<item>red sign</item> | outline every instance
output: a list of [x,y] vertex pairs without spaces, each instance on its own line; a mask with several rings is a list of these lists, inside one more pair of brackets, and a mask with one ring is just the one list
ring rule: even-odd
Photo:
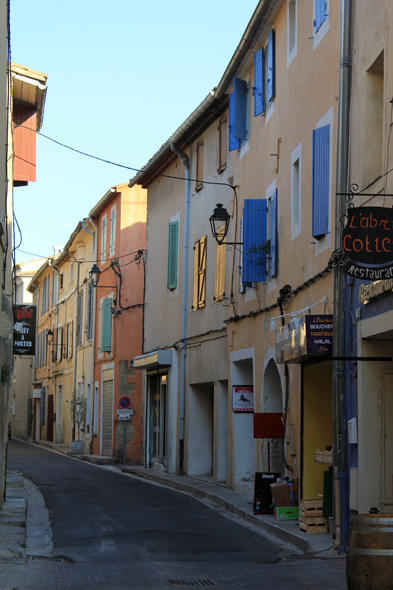
[[132,401],[130,397],[125,395],[124,395],[120,397],[118,401],[118,407],[122,409],[127,409],[131,408],[132,404]]

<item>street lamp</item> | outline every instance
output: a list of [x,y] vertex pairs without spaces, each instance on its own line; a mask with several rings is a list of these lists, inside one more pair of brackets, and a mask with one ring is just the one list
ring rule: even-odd
[[50,328],[47,332],[47,341],[48,345],[52,345],[53,341],[54,332],[53,334],[53,332]]
[[99,280],[100,280],[101,272],[97,265],[95,264],[94,264],[89,273],[89,276],[93,287],[97,287]]
[[[219,203],[217,205],[209,219],[213,236],[219,245],[223,244],[229,228],[230,216],[227,210]],[[226,242],[226,245],[243,245],[243,243],[237,242]],[[224,227],[221,226],[224,224]]]

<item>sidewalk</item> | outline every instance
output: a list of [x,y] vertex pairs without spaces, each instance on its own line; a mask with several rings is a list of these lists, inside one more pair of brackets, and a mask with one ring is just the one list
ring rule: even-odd
[[[200,478],[174,475],[133,464],[124,464],[115,463],[113,458],[91,455],[72,455],[70,446],[44,441],[29,441],[44,447],[52,449],[72,457],[98,465],[109,465],[114,469],[172,488],[209,501],[232,513],[246,522],[250,523],[283,542],[290,544],[308,554],[319,554],[326,551],[326,557],[333,557],[338,554],[333,548],[333,539],[330,533],[307,534],[299,530],[298,521],[279,521],[272,515],[253,515],[253,493],[249,490],[239,493],[220,485],[213,484],[208,478]],[[12,495],[8,495],[9,485],[7,476],[7,501],[3,506],[9,501],[12,505]],[[0,558],[3,534],[0,521]],[[20,509],[26,513],[26,505],[22,503]],[[4,512],[4,508],[0,512],[0,516]]]

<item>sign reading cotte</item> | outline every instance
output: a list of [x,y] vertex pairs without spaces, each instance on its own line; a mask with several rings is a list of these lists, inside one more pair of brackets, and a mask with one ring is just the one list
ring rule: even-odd
[[28,305],[15,305],[14,308],[13,344],[13,354],[21,356],[35,356],[35,340],[36,318],[36,306]]
[[393,277],[393,209],[382,207],[360,207],[348,209],[348,221],[343,233],[343,249],[350,260],[343,269],[345,273],[356,278],[385,279]]

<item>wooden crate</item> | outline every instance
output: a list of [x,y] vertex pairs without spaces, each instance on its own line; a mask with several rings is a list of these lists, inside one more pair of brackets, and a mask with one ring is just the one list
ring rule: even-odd
[[305,517],[312,517],[323,516],[323,500],[319,499],[313,499],[305,500],[301,499],[299,502],[299,514],[301,514]]
[[310,499],[308,500],[300,500],[299,505],[299,525],[300,529],[308,533],[319,533],[328,532],[328,524],[327,517],[323,517],[323,503],[322,499]]

